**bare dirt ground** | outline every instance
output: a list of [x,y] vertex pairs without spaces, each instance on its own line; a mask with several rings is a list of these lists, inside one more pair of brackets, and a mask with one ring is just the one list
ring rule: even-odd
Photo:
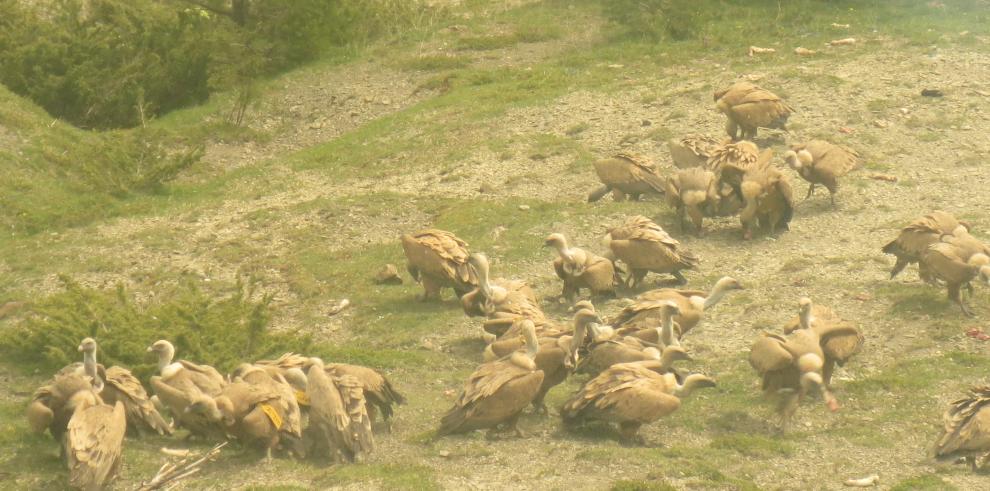
[[[219,206],[168,215],[119,219],[65,234],[58,240],[81,243],[68,254],[109,256],[123,267],[78,275],[88,285],[131,284],[140,294],[155,287],[141,282],[157,269],[180,270],[213,280],[233,281],[244,264],[216,253],[234,240],[255,256],[276,258],[291,253],[293,229],[324,228],[327,249],[354,247],[354,242],[397,245],[399,233],[431,225],[431,217],[412,206],[382,214],[350,206],[344,219],[325,220],[315,211],[296,212],[297,206],[323,199],[343,201],[387,189],[428,200],[431,196],[500,201],[517,197],[597,210],[595,220],[577,212],[531,230],[533,238],[564,231],[577,245],[599,251],[603,226],[622,219],[629,210],[608,200],[588,205],[583,198],[598,183],[591,168],[573,169],[574,156],[568,153],[531,158],[531,147],[519,137],[537,133],[569,138],[598,157],[628,149],[653,157],[669,170],[665,136],[692,133],[721,135],[724,119],[711,105],[711,90],[743,75],[782,95],[796,108],[789,135],[762,131],[758,142],[782,153],[785,144],[820,137],[847,144],[861,152],[866,166],[845,178],[834,210],[821,192],[799,204],[789,232],[743,243],[735,217],[711,221],[708,235],[700,239],[681,234],[661,201],[644,201],[635,210],[656,219],[704,261],[701,274],[688,275],[693,286],[707,287],[721,274],[736,277],[748,287],[738,298],[717,307],[687,339],[698,369],[746,386],[753,406],[748,413],[721,414],[718,391],[687,402],[680,412],[710,411],[711,419],[694,414],[686,427],[678,415],[642,430],[659,448],[623,449],[614,440],[562,434],[557,417],[524,416],[525,439],[488,442],[479,436],[446,439],[425,447],[418,436],[433,428],[459,385],[449,374],[417,382],[393,373],[398,385],[412,394],[410,405],[401,408],[393,434],[381,437],[370,464],[425,465],[446,489],[601,489],[620,479],[649,480],[658,475],[677,488],[738,488],[738,484],[699,484],[697,474],[677,475],[684,459],[703,460],[720,424],[739,424],[769,436],[769,405],[759,403],[757,384],[744,356],[759,329],[774,329],[793,314],[797,299],[805,294],[854,321],[867,333],[863,352],[836,376],[838,395],[843,398],[843,384],[878,376],[905,356],[922,359],[957,350],[986,356],[987,350],[954,327],[987,327],[990,305],[979,288],[972,301],[982,318],[964,322],[953,307],[897,315],[891,303],[906,291],[927,291],[936,299],[945,295],[922,285],[910,269],[894,282],[901,290],[887,292],[889,261],[879,250],[908,220],[938,208],[973,220],[977,235],[986,238],[990,217],[985,214],[990,123],[986,80],[990,80],[990,58],[985,40],[972,47],[918,48],[879,38],[850,53],[829,53],[742,73],[707,59],[657,74],[616,66],[614,76],[628,80],[628,90],[606,94],[584,89],[568,93],[543,106],[512,110],[488,123],[491,138],[512,141],[506,152],[475,148],[463,162],[452,163],[460,178],[452,181],[432,172],[393,172],[382,179],[338,178],[319,172],[293,170],[283,158],[438,95],[435,91],[417,90],[429,75],[370,61],[319,69],[286,79],[253,116],[252,125],[275,134],[269,143],[213,143],[204,158],[210,174],[263,164],[275,192],[226,196]],[[939,414],[919,414],[931,431],[914,432],[876,418],[876,401],[843,400],[852,420],[831,416],[821,407],[807,405],[798,413],[798,436],[785,438],[788,454],[742,455],[721,473],[751,481],[763,489],[840,489],[842,479],[879,473],[882,487],[935,469],[924,454],[934,437]],[[348,316],[318,319],[297,314],[298,297],[279,268],[261,270],[262,290],[276,293],[276,328],[306,328],[346,337]],[[564,47],[587,40],[582,36],[492,51],[477,63],[526,65],[548,59]],[[513,276],[528,280],[547,299],[560,288],[550,275],[549,256],[545,260],[512,264]],[[237,486],[260,482],[313,487],[313,477],[293,467],[286,478],[250,467],[233,480]],[[478,321],[465,318],[444,325],[435,338],[444,347],[474,342]],[[959,470],[939,475],[961,489],[986,489],[987,478]],[[960,384],[921,389],[940,407],[959,395]],[[57,271],[31,279],[30,288],[40,294],[58,289]],[[882,441],[863,444],[850,425],[863,424]],[[355,489],[388,488],[389,483],[372,479],[342,486]],[[550,401],[557,405],[580,381],[573,380],[555,390]],[[928,86],[944,90],[944,99],[923,99],[917,94]],[[453,356],[448,370],[468,371],[473,362]],[[258,213],[275,213],[280,219],[260,227],[253,221]],[[933,340],[931,329],[949,318],[951,331]],[[803,197],[807,184],[787,169],[797,195]],[[623,302],[615,299],[599,306],[607,315],[618,311]],[[875,172],[898,176],[897,184],[870,178]],[[567,316],[560,306],[549,306],[558,319]],[[881,399],[892,395],[881,390],[870,396]],[[148,242],[165,231],[169,240]]]

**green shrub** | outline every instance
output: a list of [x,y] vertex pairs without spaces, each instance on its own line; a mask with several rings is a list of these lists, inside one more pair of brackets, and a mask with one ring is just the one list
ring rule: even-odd
[[698,34],[710,15],[710,10],[704,10],[704,2],[684,0],[614,0],[605,3],[604,11],[607,17],[623,27],[628,35],[658,41],[669,39],[676,40],[694,39]]
[[14,0],[0,0],[0,8],[4,13],[0,23],[0,81],[16,93],[29,97],[55,116],[64,118],[79,126],[102,128],[134,126],[141,123],[142,115],[148,116],[204,101],[209,94],[208,84],[211,49],[209,21],[191,11],[177,11],[161,3],[148,0],[92,0],[84,11],[75,0],[60,0],[36,4]]
[[66,155],[49,154],[49,159],[59,165],[72,168],[69,172],[78,172],[94,191],[109,193],[119,197],[135,192],[156,191],[176,177],[183,170],[196,163],[202,155],[203,147],[172,150],[165,137],[153,131],[140,128],[128,131],[116,131],[102,134],[98,144],[84,148],[71,155],[71,162]]
[[203,0],[199,2],[165,2],[154,0],[52,0],[45,2],[24,2],[20,0],[0,0],[0,81],[16,93],[31,98],[53,115],[85,128],[117,128],[143,125],[147,119],[181,107],[202,103],[216,90],[250,87],[250,82],[309,62],[336,48],[358,46],[381,36],[401,32],[427,16],[428,9],[418,2],[386,0],[297,0],[235,1]]
[[130,368],[141,378],[153,373],[154,362],[145,349],[158,339],[168,339],[175,345],[178,357],[211,364],[221,370],[229,370],[241,362],[279,354],[285,351],[300,351],[312,344],[308,337],[285,333],[274,333],[269,330],[271,296],[257,295],[251,283],[230,285],[211,292],[204,291],[195,281],[188,280],[169,290],[163,290],[152,300],[142,305],[122,285],[111,291],[87,288],[66,277],[61,277],[66,290],[34,303],[30,316],[0,338],[0,350],[10,359],[50,372],[81,358],[76,349],[81,339],[92,336],[100,345],[99,360],[107,366],[117,364]]

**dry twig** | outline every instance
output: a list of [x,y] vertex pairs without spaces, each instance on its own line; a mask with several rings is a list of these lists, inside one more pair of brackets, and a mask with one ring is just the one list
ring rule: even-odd
[[211,461],[219,455],[221,448],[225,446],[228,442],[224,442],[217,445],[197,459],[195,455],[187,456],[176,462],[166,462],[151,480],[143,483],[138,487],[136,491],[149,491],[163,489],[169,489],[175,485],[179,480],[186,478],[200,471],[204,463]]

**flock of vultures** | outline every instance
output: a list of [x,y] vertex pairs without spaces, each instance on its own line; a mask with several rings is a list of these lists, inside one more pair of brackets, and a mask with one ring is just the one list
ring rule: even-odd
[[[430,229],[401,236],[409,273],[424,287],[423,301],[438,300],[446,287],[455,290],[467,315],[483,317],[484,362],[469,376],[453,406],[440,418],[437,436],[487,429],[489,437],[521,435],[516,422],[528,405],[546,415],[546,393],[576,372],[588,379],[559,409],[563,425],[570,429],[591,421],[614,423],[623,444],[643,444],[638,429],[676,411],[691,392],[717,384],[710,376],[678,370],[675,363],[690,359],[686,338],[720,300],[745,285],[723,276],[709,291],[665,287],[639,293],[615,316],[604,321],[591,302],[637,288],[649,272],[672,275],[677,287],[687,283],[682,271],[696,269],[699,259],[658,225],[644,216],[633,216],[607,231],[603,255],[569,245],[562,233],[550,234],[544,244],[557,252],[552,266],[563,285],[561,297],[572,306],[573,322],[560,323],[547,316],[533,290],[523,281],[491,278],[487,258],[449,231]],[[73,487],[98,490],[112,480],[120,469],[125,433],[167,435],[179,428],[206,440],[236,439],[261,449],[270,460],[274,451],[329,462],[355,462],[374,449],[375,431],[387,430],[394,408],[405,400],[385,376],[373,369],[289,353],[276,359],[246,362],[225,376],[210,366],[174,359],[175,349],[168,340],[158,340],[147,349],[158,356],[158,373],[149,379],[152,397],[126,367],[99,365],[95,340],[87,338],[79,346],[83,361],[65,367],[35,393],[26,414],[32,429],[49,432],[61,446]],[[726,141],[695,135],[669,141],[675,172],[664,179],[655,165],[641,157],[624,153],[594,163],[603,186],[590,194],[589,202],[611,193],[617,201],[661,194],[680,216],[680,231],[702,235],[705,217],[739,215],[743,238],[786,231],[795,209],[789,175],[772,163],[772,150],[761,150],[753,142],[758,128],[783,128],[793,110],[775,94],[748,82],[738,82],[714,94],[716,107],[728,117]],[[800,297],[794,318],[778,333],[763,333],[753,343],[749,358],[767,396],[776,399],[780,430],[784,432],[803,399],[819,398],[833,411],[840,408],[831,391],[833,369],[850,361],[862,348],[864,332],[829,308]],[[970,225],[940,210],[909,223],[881,252],[897,256],[891,278],[914,262],[924,283],[945,289],[964,315],[973,315],[963,298],[975,279],[990,284],[990,247],[970,235]],[[944,415],[945,430],[934,445],[937,458],[967,459],[976,468],[977,458],[990,451],[990,387],[980,387],[951,405]],[[860,165],[853,149],[819,140],[792,145],[782,160],[809,184],[808,198],[820,184],[834,200],[840,178]]]

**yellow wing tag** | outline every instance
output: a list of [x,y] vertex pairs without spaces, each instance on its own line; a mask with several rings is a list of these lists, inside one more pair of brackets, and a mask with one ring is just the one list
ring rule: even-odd
[[262,410],[268,417],[276,428],[277,429],[281,429],[283,423],[282,419],[278,413],[275,408],[268,404],[259,404]]
[[308,395],[305,391],[297,390],[295,392],[295,397],[298,405],[303,406],[310,406],[310,401]]

